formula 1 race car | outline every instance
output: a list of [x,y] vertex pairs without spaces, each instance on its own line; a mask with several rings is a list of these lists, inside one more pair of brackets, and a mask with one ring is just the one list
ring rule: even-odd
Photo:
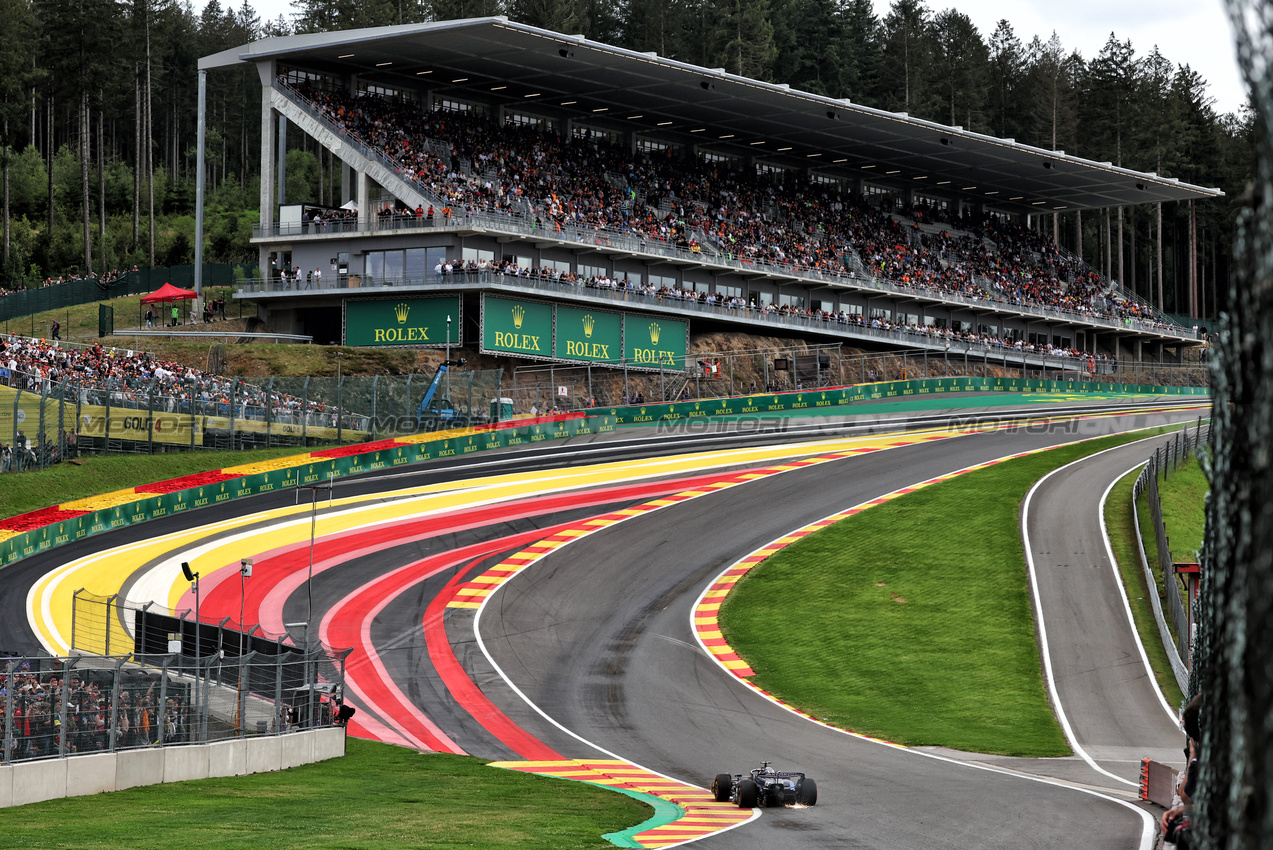
[[723,773],[716,776],[710,787],[716,802],[733,802],[741,808],[773,807],[797,804],[805,806],[814,806],[817,800],[817,783],[803,773],[774,771],[770,766],[771,762],[762,762],[762,767],[752,770],[748,776]]

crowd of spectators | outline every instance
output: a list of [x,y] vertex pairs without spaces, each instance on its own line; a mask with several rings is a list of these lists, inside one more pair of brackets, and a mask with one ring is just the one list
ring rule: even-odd
[[[121,684],[117,706],[112,707],[112,685],[109,672],[73,671],[68,684],[59,670],[33,670],[29,659],[20,662],[12,674],[6,673],[7,663],[0,667],[0,730],[7,734],[3,743],[13,761],[61,755],[63,702],[65,696],[65,745],[67,754],[82,754],[109,750],[113,731],[115,748],[149,747],[159,741],[176,742],[189,740],[189,708],[182,690],[170,687],[162,700],[159,676],[135,673]],[[12,717],[5,716],[5,709],[12,704]]]
[[[42,394],[72,402],[166,412],[203,414],[243,418],[324,427],[336,427],[338,420],[336,407],[255,385],[207,373],[139,351],[93,346],[76,346],[51,340],[20,337],[13,334],[0,338],[0,384],[19,390]],[[0,470],[13,471],[58,462],[79,445],[74,427],[61,432],[49,427],[42,442],[16,431],[12,446],[3,444],[11,435],[0,434]],[[366,423],[346,412],[342,424],[353,429]]]
[[625,293],[653,299],[692,302],[745,315],[776,316],[802,320],[807,322],[871,328],[898,338],[908,335],[956,345],[960,350],[993,348],[1054,357],[1094,360],[1103,363],[1109,359],[1103,354],[1093,355],[1075,348],[1054,345],[1050,342],[1033,342],[1010,336],[998,336],[973,330],[866,317],[860,313],[814,309],[790,305],[756,304],[739,297],[663,285],[635,282],[630,279],[605,276],[582,276],[548,267],[530,268],[517,265],[511,261],[491,262],[484,260],[440,260],[433,271],[439,282],[502,282],[510,277],[553,283],[559,286],[579,286]]
[[[96,272],[91,272],[87,274],[69,273],[54,278],[50,277],[44,278],[36,287],[14,288],[7,288],[0,285],[0,297],[6,296],[24,291],[29,288],[41,288],[55,286],[81,280],[91,280],[103,285],[111,283],[129,272],[129,270],[112,269],[111,271],[100,275]],[[135,265],[131,271],[138,271]]]
[[906,209],[901,216],[825,184],[801,183],[689,158],[670,149],[642,153],[595,138],[566,138],[531,125],[495,122],[474,112],[424,111],[406,101],[306,87],[299,92],[349,135],[382,152],[441,207],[413,210],[388,207],[377,212],[381,218],[424,218],[436,224],[479,213],[513,216],[543,230],[587,229],[622,234],[691,251],[707,250],[742,262],[784,267],[799,273],[878,277],[898,286],[975,299],[1058,310],[1086,316],[1175,328],[1145,304],[1120,297],[1090,266],[1065,253],[1043,234],[991,215],[955,215],[923,207]]

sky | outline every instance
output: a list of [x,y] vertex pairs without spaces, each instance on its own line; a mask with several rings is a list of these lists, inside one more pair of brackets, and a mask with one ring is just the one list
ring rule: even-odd
[[[1217,113],[1237,112],[1246,99],[1246,89],[1237,65],[1230,24],[1222,0],[1030,0],[927,0],[928,8],[935,13],[953,7],[967,15],[988,42],[1000,19],[1007,19],[1024,45],[1037,35],[1046,42],[1055,30],[1067,51],[1077,50],[1088,61],[1097,55],[1113,32],[1121,42],[1130,39],[1138,57],[1149,54],[1155,45],[1173,64],[1187,64],[1205,79]],[[275,19],[281,14],[290,17],[293,11],[290,0],[255,0],[252,5],[263,20]],[[885,17],[891,0],[872,0],[878,17]]]

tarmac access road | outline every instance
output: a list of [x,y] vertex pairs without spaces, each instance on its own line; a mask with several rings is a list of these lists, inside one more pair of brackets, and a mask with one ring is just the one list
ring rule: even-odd
[[1039,482],[1023,506],[1024,535],[1037,589],[1036,618],[1047,638],[1049,688],[1068,726],[1067,733],[1073,746],[1095,770],[1107,772],[1129,786],[1138,782],[1142,757],[1183,766],[1183,736],[1174,709],[1165,703],[1149,669],[1126,604],[1121,578],[1109,552],[1101,513],[1108,490],[1128,472],[1143,465],[1163,439],[1159,436],[1090,456],[1059,469]]

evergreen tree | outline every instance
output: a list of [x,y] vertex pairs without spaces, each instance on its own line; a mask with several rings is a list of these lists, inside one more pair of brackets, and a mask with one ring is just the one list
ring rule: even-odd
[[1046,44],[1035,36],[1027,49],[1029,61],[1023,100],[1027,108],[1028,123],[1024,130],[1026,142],[1045,149],[1075,151],[1078,93],[1075,83],[1083,69],[1082,58],[1076,53],[1067,55],[1055,31]]
[[833,0],[776,0],[772,16],[776,54],[775,77],[797,89],[840,98],[845,89],[844,73],[853,49],[848,37],[846,23],[841,10]]
[[905,112],[921,117],[930,116],[932,99],[925,85],[932,55],[929,13],[922,0],[894,0],[883,22],[881,50],[882,58],[877,99],[886,109]]
[[1130,41],[1119,42],[1112,32],[1101,52],[1088,66],[1082,80],[1084,94],[1080,116],[1082,129],[1081,148],[1085,155],[1097,159],[1105,158],[1117,165],[1123,165],[1125,144],[1130,130],[1135,125],[1137,69],[1133,48]]
[[11,279],[22,271],[20,263],[12,263],[11,243],[10,176],[11,165],[27,134],[22,131],[30,106],[30,93],[43,73],[34,66],[37,35],[37,23],[34,8],[30,0],[0,0],[0,19],[6,22],[6,35],[0,42],[0,167],[3,173],[3,249],[0,280]]
[[590,4],[585,0],[510,0],[508,12],[510,18],[518,22],[566,34],[585,33],[589,25],[588,13]]
[[963,125],[966,129],[984,131],[981,126],[984,108],[989,56],[987,47],[979,32],[968,16],[950,8],[937,15],[931,26],[932,64],[930,70],[932,77],[931,90],[942,94],[941,120],[951,125]]
[[1002,18],[998,23],[989,45],[988,100],[991,133],[1003,138],[1018,138],[1023,132],[1021,95],[1023,94],[1027,64],[1024,47],[1007,20]]
[[643,52],[654,52],[663,57],[691,61],[695,61],[687,54],[685,40],[690,21],[690,11],[684,0],[630,0],[626,5],[621,44],[631,49]]
[[732,74],[768,80],[777,52],[774,40],[774,28],[769,19],[769,0],[716,0],[716,19],[710,35],[712,62]]

